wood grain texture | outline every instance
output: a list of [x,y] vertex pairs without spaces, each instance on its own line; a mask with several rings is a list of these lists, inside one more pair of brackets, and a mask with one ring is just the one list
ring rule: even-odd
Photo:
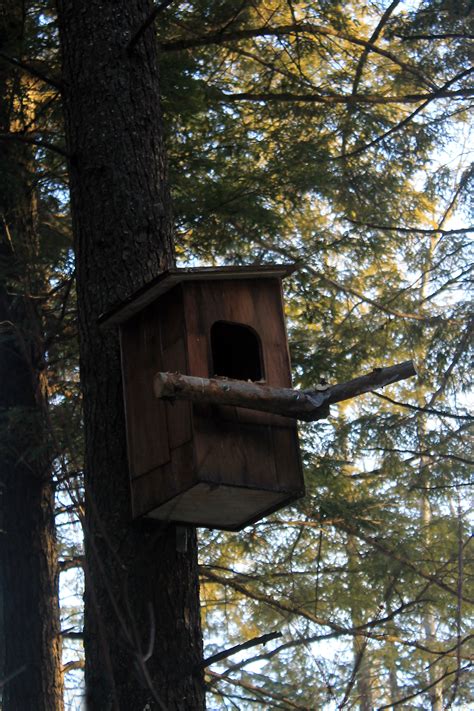
[[262,412],[277,413],[284,416],[310,421],[326,418],[329,414],[329,405],[353,398],[384,386],[417,375],[412,361],[407,361],[390,367],[377,368],[370,373],[340,384],[319,386],[316,390],[299,390],[288,388],[277,388],[259,383],[227,378],[206,378],[184,375],[177,373],[156,373],[154,380],[154,388],[157,398],[187,400],[196,403],[205,403],[228,407],[244,406]]
[[157,321],[156,306],[152,305],[131,321],[123,325],[121,329],[122,361],[127,427],[127,440],[130,474],[132,478],[140,476],[170,460],[169,434],[166,409],[170,406],[162,402],[157,406],[156,399],[150,396],[150,383],[156,366],[163,363],[160,346],[160,334]]
[[[232,279],[187,281],[174,286],[122,326],[123,363],[132,469],[133,516],[152,516],[164,521],[174,520],[235,530],[304,492],[295,421],[272,413],[258,412],[241,407],[190,403],[177,400],[162,402],[162,410],[154,410],[149,401],[153,388],[152,367],[160,364],[170,372],[207,377],[213,370],[212,329],[214,323],[239,324],[257,335],[259,346],[249,349],[250,357],[259,359],[267,382],[286,387],[291,381],[289,360],[279,278],[230,280]],[[226,362],[226,346],[239,350],[242,345],[231,339],[221,343],[220,362]],[[243,346],[238,357],[246,358],[247,352]],[[234,351],[229,361],[234,368],[236,361]],[[228,335],[228,329],[223,328],[223,337]]]
[[247,326],[255,330],[261,339],[265,377],[267,384],[282,387],[291,386],[290,364],[283,313],[281,293],[281,284],[279,279],[249,279],[236,281],[189,282],[183,286],[184,303],[188,349],[189,374],[204,377],[212,376],[212,361],[209,335],[212,324],[218,321],[227,321]]
[[137,517],[148,514],[164,503],[181,495],[197,483],[196,470],[194,459],[194,451],[192,441],[172,450],[170,461],[140,477],[135,478],[131,483],[133,506],[133,516]]
[[233,531],[239,530],[277,509],[294,500],[294,496],[284,493],[254,489],[250,489],[217,485],[201,482],[178,497],[163,504],[157,509],[150,513],[150,517],[165,522],[175,520],[181,523],[197,523],[202,527]]

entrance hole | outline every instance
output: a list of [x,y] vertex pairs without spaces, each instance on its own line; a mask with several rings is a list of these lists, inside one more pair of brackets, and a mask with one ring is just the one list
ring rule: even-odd
[[264,373],[262,361],[260,340],[255,331],[244,325],[222,321],[216,321],[211,328],[212,375],[227,377],[232,379],[258,381],[264,379]]

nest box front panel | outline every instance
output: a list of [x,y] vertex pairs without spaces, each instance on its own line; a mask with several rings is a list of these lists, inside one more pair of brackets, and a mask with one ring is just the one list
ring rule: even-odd
[[[184,285],[184,305],[186,324],[189,374],[202,377],[224,376],[246,380],[248,375],[259,375],[259,380],[276,387],[287,387],[291,385],[290,365],[283,311],[280,280],[275,279],[195,282]],[[276,492],[294,492],[303,490],[302,476],[295,421],[275,415],[238,407],[207,405],[193,405],[193,420],[196,466],[200,480],[222,485],[226,484]]]
[[[262,379],[269,385],[287,387],[291,385],[290,365],[283,312],[280,281],[276,279],[250,279],[246,280],[201,281],[191,282],[183,285],[188,355],[189,374],[204,377],[224,375],[238,379],[247,380],[246,374],[262,371]],[[226,356],[219,352],[219,335],[223,341],[231,341],[236,353]],[[214,334],[214,354],[212,347],[212,334]],[[258,365],[259,356],[262,362]]]

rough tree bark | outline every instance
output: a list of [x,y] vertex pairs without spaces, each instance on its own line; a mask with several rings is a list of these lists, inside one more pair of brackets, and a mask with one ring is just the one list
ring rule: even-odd
[[148,527],[130,521],[130,501],[118,342],[117,334],[98,330],[97,316],[173,263],[172,233],[159,108],[158,56],[153,26],[148,27],[130,52],[126,45],[153,8],[150,0],[120,0],[111,4],[98,0],[57,0],[63,60],[64,99],[77,274],[81,366],[86,442],[86,607],[85,630],[87,703],[90,711],[112,709],[200,709],[204,707],[196,541],[194,532],[189,530],[187,551],[177,552],[174,527]]
[[[48,448],[46,382],[44,372],[44,338],[41,313],[36,297],[43,286],[37,260],[38,247],[36,197],[32,173],[33,155],[30,147],[10,142],[1,146],[0,171],[0,483],[1,505],[0,542],[0,635],[2,650],[0,677],[4,682],[1,708],[5,711],[59,711],[63,708],[58,593],[58,573],[54,518],[54,493],[51,474],[51,452]],[[31,82],[27,82],[19,69],[2,62],[0,66],[0,132],[19,130],[34,118],[34,103],[31,99]],[[20,57],[23,41],[23,9],[21,3],[12,0],[3,4],[0,13],[0,49]]]

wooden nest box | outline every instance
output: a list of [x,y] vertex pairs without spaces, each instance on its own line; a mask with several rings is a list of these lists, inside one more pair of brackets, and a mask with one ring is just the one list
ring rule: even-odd
[[121,347],[133,518],[145,517],[219,529],[238,530],[305,494],[295,419],[238,407],[158,400],[154,395],[153,378],[158,371],[167,371],[207,378],[217,376],[241,380],[262,381],[271,386],[291,387],[290,365],[282,302],[281,279],[293,271],[292,266],[266,266],[172,269],[162,274],[122,304],[101,317],[102,324],[120,324]]

